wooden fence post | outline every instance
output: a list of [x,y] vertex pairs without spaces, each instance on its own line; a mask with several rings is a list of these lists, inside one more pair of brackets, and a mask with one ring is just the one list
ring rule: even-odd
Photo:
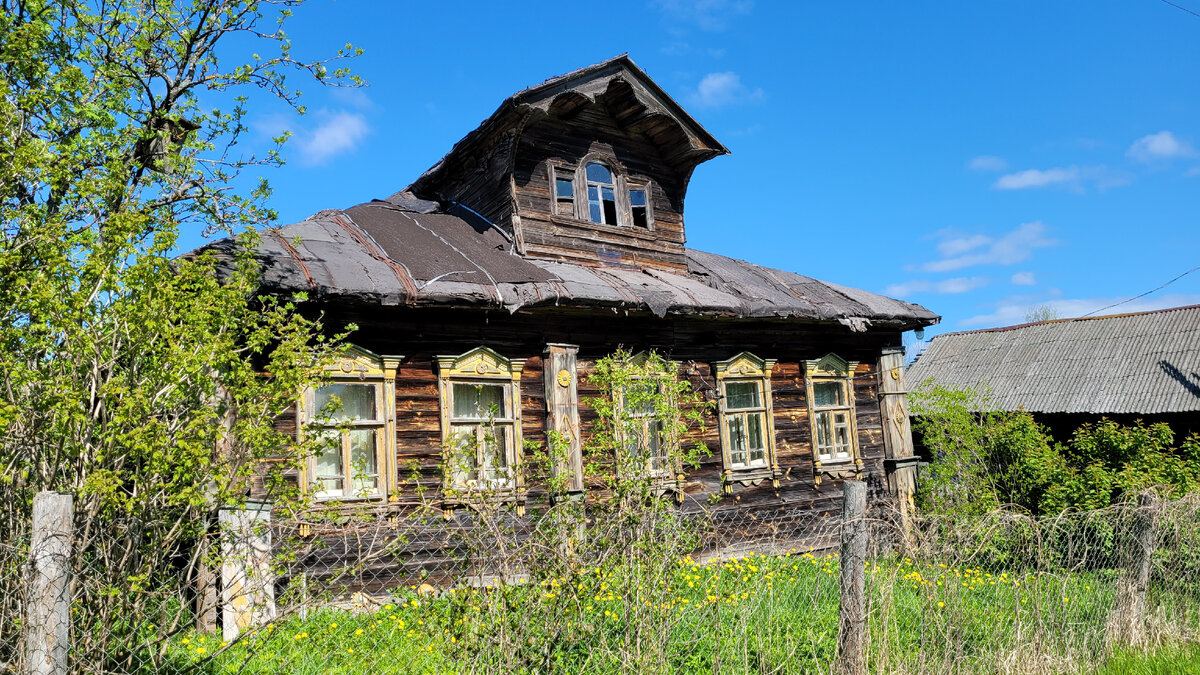
[[73,497],[69,494],[43,491],[35,495],[33,503],[30,558],[31,577],[27,602],[25,655],[28,672],[32,675],[63,675],[68,672],[68,654],[70,634],[70,608],[71,604],[69,579],[73,534]]
[[834,670],[841,675],[860,675],[866,671],[866,620],[865,567],[868,539],[868,533],[865,518],[867,490],[865,482],[846,480],[843,484],[843,513],[841,526],[840,575],[840,604],[837,663]]
[[1139,645],[1144,644],[1147,609],[1147,601],[1153,552],[1156,546],[1155,513],[1158,501],[1156,493],[1152,490],[1145,490],[1137,495],[1137,507],[1133,515],[1128,543],[1128,561],[1118,585],[1116,601],[1109,623],[1110,639],[1124,644]]

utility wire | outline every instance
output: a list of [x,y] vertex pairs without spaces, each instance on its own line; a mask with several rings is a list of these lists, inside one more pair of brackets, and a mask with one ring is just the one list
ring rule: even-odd
[[1149,295],[1162,289],[1180,279],[1194,272],[1200,270],[1200,266],[1197,266],[1177,276],[1157,287],[1151,290],[1125,300],[1106,306],[1083,315],[1079,318],[1084,318],[1105,310],[1125,304]]
[[1198,17],[1200,17],[1200,13],[1174,3],[1169,0],[1160,0],[1164,3],[1188,13]]

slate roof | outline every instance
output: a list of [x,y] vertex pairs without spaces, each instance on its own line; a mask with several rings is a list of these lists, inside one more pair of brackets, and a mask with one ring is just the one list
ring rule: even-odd
[[1200,305],[1153,311],[1091,318],[1054,320],[1001,328],[945,334],[935,337],[910,369],[906,379],[913,384],[931,378],[938,384],[956,388],[986,388],[998,408],[1012,410],[1020,406],[1033,412],[1114,414],[1121,413],[1148,414],[1200,411]]
[[[443,210],[434,202],[396,196],[344,209],[322,211],[302,222],[264,231],[256,255],[262,267],[264,290],[283,293],[305,291],[317,302],[355,301],[384,305],[482,307],[503,307],[511,312],[537,306],[611,307],[650,311],[659,316],[684,314],[741,317],[779,317],[842,324],[858,332],[874,326],[903,330],[937,323],[939,316],[918,305],[702,251],[686,249],[687,275],[620,264],[589,265],[519,256],[508,234],[462,206]],[[208,246],[219,253],[236,245],[228,238]]]

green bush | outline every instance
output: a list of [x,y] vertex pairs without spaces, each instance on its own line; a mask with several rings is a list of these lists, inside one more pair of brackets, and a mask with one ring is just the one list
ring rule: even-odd
[[1200,489],[1200,436],[1192,435],[1175,449],[1172,429],[1163,423],[1122,425],[1106,418],[1081,426],[1066,443],[1058,443],[1026,410],[1006,411],[996,410],[985,393],[930,386],[926,383],[911,396],[915,430],[931,455],[931,465],[923,473],[917,503],[929,512],[960,515],[980,514],[1001,505],[1016,505],[1035,515],[1053,515],[1069,509],[1097,509],[1127,500],[1140,491],[1153,486],[1174,497]]

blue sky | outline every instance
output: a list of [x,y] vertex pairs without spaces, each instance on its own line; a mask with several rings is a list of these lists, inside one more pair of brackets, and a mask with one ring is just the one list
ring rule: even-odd
[[[733,152],[696,168],[685,212],[689,246],[921,303],[944,316],[942,324],[926,334],[1020,323],[1031,307],[1049,304],[1063,316],[1077,316],[1150,290],[1200,263],[1200,18],[1159,0],[1072,2],[772,2],[745,0],[670,0],[593,3],[385,3],[360,0],[311,0],[297,10],[289,29],[299,56],[316,57],[350,42],[366,51],[353,65],[370,86],[359,90],[321,90],[296,78],[310,112],[302,118],[270,102],[255,109],[252,119],[258,143],[284,127],[294,132],[286,167],[268,173],[282,223],[297,221],[323,208],[343,207],[391,194],[410,183],[516,90],[625,52]],[[1200,270],[1148,296],[1108,312],[1200,303]],[[1200,0],[1175,3],[1200,12]]]

